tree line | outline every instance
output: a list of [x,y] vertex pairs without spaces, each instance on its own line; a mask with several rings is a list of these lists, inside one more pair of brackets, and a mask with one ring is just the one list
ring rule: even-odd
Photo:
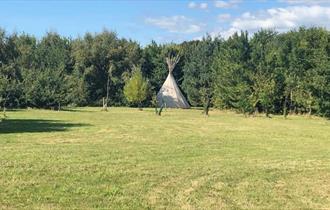
[[[13,108],[22,107],[52,108],[57,109],[64,106],[104,106],[104,98],[109,106],[152,106],[155,95],[163,83],[168,73],[165,58],[170,54],[180,54],[181,58],[173,72],[179,86],[192,106],[202,106],[207,114],[209,107],[232,109],[247,115],[262,112],[268,116],[270,113],[287,115],[291,113],[313,114],[330,117],[330,32],[322,27],[302,28],[283,33],[278,33],[273,30],[261,30],[250,36],[245,32],[236,33],[227,39],[216,37],[205,36],[202,40],[185,42],[178,44],[159,44],[154,41],[142,48],[136,41],[119,37],[116,33],[106,30],[99,33],[86,33],[83,37],[73,38],[64,37],[54,32],[49,32],[39,39],[32,35],[27,34],[8,33],[0,28],[0,106]],[[132,76],[144,81],[142,97],[133,94],[135,85],[124,85]],[[132,97],[125,97],[125,93],[131,93]],[[138,98],[138,103],[134,103],[134,98]],[[141,84],[136,79],[135,84]]]

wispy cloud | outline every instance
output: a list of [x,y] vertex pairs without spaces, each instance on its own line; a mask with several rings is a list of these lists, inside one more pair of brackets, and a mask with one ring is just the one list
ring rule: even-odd
[[225,14],[219,14],[218,17],[218,21],[221,22],[229,21],[231,18],[231,14],[227,13],[223,13]]
[[291,4],[299,4],[310,5],[325,4],[330,4],[330,1],[328,0],[277,0],[280,2]]
[[231,35],[236,32],[243,30],[247,30],[251,33],[255,32],[262,28],[265,29],[274,29],[280,32],[284,32],[296,27],[303,26],[319,26],[323,27],[330,28],[330,7],[324,7],[315,5],[317,6],[294,6],[283,8],[273,8],[265,10],[260,11],[256,13],[247,12],[242,14],[241,16],[233,20],[230,24],[229,29],[221,31],[220,34],[225,38]]
[[204,2],[200,3],[193,2],[189,2],[188,4],[188,8],[192,9],[199,8],[197,9],[202,9],[204,10],[208,8],[208,3]]
[[[150,17],[145,19],[145,23],[149,24],[169,32],[166,36],[162,35],[164,39],[171,40],[185,40],[195,36],[195,39],[201,39],[203,34],[207,33],[213,37],[221,35],[223,38],[227,38],[236,32],[247,31],[251,34],[261,29],[273,29],[281,32],[285,32],[298,27],[303,26],[309,27],[312,26],[318,26],[330,29],[330,5],[320,3],[330,3],[330,0],[325,1],[321,0],[276,0],[288,3],[288,5],[280,7],[276,7],[272,8],[246,12],[239,14],[233,13],[229,10],[222,10],[226,11],[212,17],[217,19],[217,21],[202,23],[183,15],[179,15],[158,17]],[[214,2],[214,7],[228,9],[237,7],[242,1],[240,0],[229,0],[225,1],[219,0]],[[201,2],[195,2],[191,1],[188,5],[189,8],[194,9],[207,9],[210,4],[203,5]],[[321,4],[319,5],[314,5],[313,2]],[[168,37],[172,35],[177,37]]]
[[207,9],[208,8],[208,4],[206,3],[200,3],[200,8],[203,9]]
[[197,7],[198,6],[197,3],[193,2],[189,2],[188,4],[188,8],[191,8],[192,9]]
[[226,1],[222,0],[219,0],[215,1],[215,7],[220,8],[230,8],[235,7],[240,3],[243,1],[239,0],[230,0]]
[[146,18],[145,21],[146,23],[168,31],[174,33],[183,33],[188,34],[200,32],[202,30],[203,24],[197,23],[193,21],[193,20],[182,15],[177,15],[175,16],[155,18]]

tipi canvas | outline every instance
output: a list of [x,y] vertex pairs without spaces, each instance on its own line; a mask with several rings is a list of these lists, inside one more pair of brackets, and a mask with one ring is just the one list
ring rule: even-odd
[[166,58],[166,61],[168,65],[169,71],[169,73],[165,81],[157,95],[157,101],[159,106],[163,106],[169,108],[190,108],[190,106],[180,90],[172,74],[172,72],[175,66],[178,62],[179,61],[179,57],[177,55],[176,57],[172,57]]

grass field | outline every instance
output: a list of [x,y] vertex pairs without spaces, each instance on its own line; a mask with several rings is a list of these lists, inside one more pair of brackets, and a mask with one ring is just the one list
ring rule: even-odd
[[8,118],[0,123],[0,209],[13,208],[74,208],[78,209],[95,208],[126,209],[166,208],[171,209],[258,209],[296,209],[300,208],[321,209],[330,209],[330,121],[315,117],[291,116],[285,121],[280,115],[270,119],[263,117],[248,118],[231,112],[211,111],[209,118],[202,116],[200,110],[166,110],[161,117],[156,116],[151,108],[143,111],[126,108],[112,108],[107,112],[101,112],[99,108],[86,108],[68,111],[22,110],[8,112]]

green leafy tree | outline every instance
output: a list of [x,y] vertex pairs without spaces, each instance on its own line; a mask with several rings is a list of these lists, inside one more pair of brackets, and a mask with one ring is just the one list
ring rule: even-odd
[[[21,44],[18,45],[21,53],[24,54],[21,61],[24,65],[24,77],[23,81],[25,97],[28,105],[38,107],[60,109],[62,105],[68,104],[68,95],[69,91],[68,86],[68,79],[72,73],[73,63],[71,55],[71,45],[70,40],[62,37],[56,33],[50,32],[38,43],[35,50],[33,50],[34,46],[34,41],[26,37],[22,37]],[[27,58],[32,58],[36,58],[32,60],[34,62],[29,62]]]
[[329,110],[329,64],[329,32],[321,28],[299,28],[299,30],[294,30],[282,35],[282,43],[283,41],[281,56],[283,56],[284,63],[283,67],[285,80],[284,86],[285,104],[287,104],[291,113],[310,113],[315,112],[321,115],[328,115],[326,110]]
[[246,114],[252,112],[253,108],[251,101],[252,90],[250,87],[251,82],[249,76],[251,70],[250,69],[248,63],[250,56],[250,48],[248,38],[248,34],[245,32],[241,32],[240,34],[236,33],[225,42],[216,50],[212,65],[212,71],[214,72],[215,78],[213,85],[214,91],[214,105],[219,108],[234,109]]
[[[123,39],[119,39],[115,33],[107,30],[95,35],[88,33],[86,34],[83,39],[79,38],[73,42],[73,56],[75,61],[74,70],[74,74],[80,82],[81,86],[77,86],[77,90],[73,88],[72,96],[84,94],[84,101],[88,104],[95,105],[100,103],[103,97],[107,95],[107,90],[111,90],[109,92],[108,99],[111,104],[109,105],[124,105],[125,99],[123,94],[124,78],[125,74],[132,65],[137,65],[141,63],[141,50],[138,44],[130,40]],[[109,72],[110,66],[112,66],[110,75]]]
[[68,83],[67,78],[62,72],[47,68],[42,71],[35,71],[30,74],[26,75],[24,82],[24,86],[29,86],[29,88],[25,90],[26,97],[28,103],[34,107],[45,108],[49,108],[56,109],[60,110],[63,104],[67,104],[67,100],[65,96],[68,89],[67,86]]
[[4,116],[7,114],[5,114],[6,106],[14,107],[20,105],[20,99],[22,90],[21,87],[21,74],[19,70],[19,66],[16,60],[19,55],[17,48],[15,44],[15,40],[17,36],[16,33],[10,36],[6,35],[4,30],[0,29],[0,104],[3,108]]
[[256,33],[255,33],[251,41],[251,54],[250,65],[253,70],[250,75],[250,80],[252,83],[252,100],[253,106],[256,112],[260,109],[266,113],[266,116],[268,116],[270,112],[274,110],[274,106],[275,102],[276,94],[275,94],[277,82],[277,73],[276,69],[278,66],[277,58],[276,39],[276,32],[269,30],[262,30]]
[[3,108],[3,114],[5,118],[6,116],[6,107],[8,106],[13,107],[18,105],[19,103],[20,92],[22,91],[21,87],[21,83],[17,74],[16,67],[17,66],[11,65],[4,65],[0,67],[0,104]]
[[124,93],[126,98],[128,102],[133,104],[137,104],[140,110],[141,110],[142,103],[147,97],[149,91],[149,87],[148,82],[143,76],[140,67],[135,66],[133,69],[131,78],[127,80],[125,85],[124,88]]
[[209,36],[200,41],[193,44],[187,49],[186,59],[184,67],[184,74],[183,89],[187,94],[189,102],[193,105],[196,106],[202,105],[204,108],[204,114],[208,115],[209,108],[211,104],[212,97],[213,91],[212,86],[213,88],[214,76],[211,70],[212,61],[214,56],[214,53],[220,42],[217,38],[214,40]]

